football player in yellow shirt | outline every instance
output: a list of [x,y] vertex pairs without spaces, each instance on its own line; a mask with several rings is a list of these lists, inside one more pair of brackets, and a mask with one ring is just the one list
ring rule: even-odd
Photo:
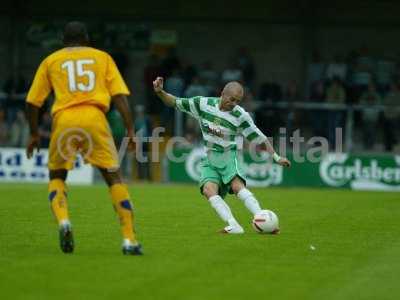
[[27,150],[27,157],[31,158],[35,148],[39,151],[40,141],[38,130],[38,122],[39,110],[44,103],[50,92],[54,91],[55,99],[52,109],[53,120],[51,138],[49,149],[49,198],[51,209],[59,225],[60,246],[63,252],[68,253],[73,252],[74,246],[71,223],[69,217],[67,206],[67,190],[65,182],[68,170],[72,169],[77,153],[81,154],[85,161],[98,168],[102,174],[109,188],[114,208],[119,216],[123,238],[122,252],[126,255],[142,255],[141,247],[136,238],[133,221],[134,216],[127,187],[122,182],[119,167],[117,151],[105,114],[108,110],[111,102],[115,105],[122,116],[129,140],[129,147],[132,148],[134,135],[133,123],[126,96],[129,95],[129,91],[111,56],[105,52],[86,46],[90,43],[85,24],[78,22],[71,22],[66,25],[63,38],[64,48],[51,54],[43,60],[38,69],[31,87],[27,96],[27,111],[30,127],[31,135]]

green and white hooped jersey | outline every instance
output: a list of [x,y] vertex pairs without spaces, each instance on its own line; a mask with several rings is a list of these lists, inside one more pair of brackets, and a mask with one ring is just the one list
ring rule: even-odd
[[241,107],[236,105],[232,111],[220,111],[219,106],[221,99],[213,97],[199,97],[189,98],[176,98],[176,108],[181,111],[190,114],[199,121],[203,137],[207,150],[222,151],[236,149],[236,137],[240,135],[244,137],[250,142],[261,143],[267,140],[266,136],[257,128],[249,114]]

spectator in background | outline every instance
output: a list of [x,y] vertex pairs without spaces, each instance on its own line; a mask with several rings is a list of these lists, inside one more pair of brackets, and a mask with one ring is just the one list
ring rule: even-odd
[[16,78],[15,78],[11,76],[6,80],[3,87],[3,91],[8,94],[10,95],[14,94],[25,94],[27,91],[27,84],[26,80],[22,74],[18,74]]
[[207,96],[217,94],[216,90],[217,88],[219,78],[220,78],[218,73],[214,68],[213,64],[211,61],[207,61],[202,64],[202,67],[199,72],[199,77],[202,82],[204,82],[204,84],[207,90]]
[[161,69],[160,63],[158,57],[155,55],[151,55],[148,60],[148,62],[144,70],[144,81],[145,87],[146,103],[148,110],[151,114],[158,115],[163,107],[164,107],[157,97],[154,93],[153,88],[153,79],[162,74]]
[[336,78],[335,76],[329,85],[326,91],[326,101],[327,103],[340,104],[344,104],[346,100],[346,92],[343,85],[342,81],[337,77]]
[[353,72],[351,82],[352,82],[352,86],[355,102],[359,101],[360,97],[368,88],[368,87],[372,81],[372,75],[370,71],[365,65],[357,64],[354,69]]
[[311,91],[309,99],[312,102],[325,102],[326,99],[324,82],[322,81],[315,81],[311,88]]
[[277,83],[276,83],[268,81],[261,84],[258,97],[259,97],[260,101],[273,102],[278,102],[282,100],[283,94],[281,86]]
[[209,60],[208,60],[203,63],[201,68],[199,72],[199,77],[207,83],[215,83],[219,78],[218,72],[215,69],[213,63]]
[[208,91],[206,87],[201,83],[200,78],[196,76],[196,77],[193,78],[192,82],[187,88],[184,93],[185,97],[190,98],[196,96],[206,96],[208,95]]
[[356,63],[359,53],[355,50],[351,50],[346,57],[346,63],[348,67],[347,72],[347,76],[345,86],[347,87],[346,90],[346,102],[350,103],[354,103],[359,100],[360,95],[356,89],[354,82],[354,74],[356,70],[356,67],[357,63]]
[[327,65],[326,72],[326,79],[330,81],[335,77],[339,78],[342,82],[345,82],[347,75],[347,65],[344,61],[342,57],[339,55],[335,55],[332,62],[331,62]]
[[185,121],[184,136],[187,141],[187,143],[180,143],[179,146],[181,148],[191,148],[197,145],[201,144],[201,138],[202,134],[199,126],[198,125],[198,120],[193,117],[189,115],[188,115]]
[[122,117],[121,116],[117,110],[112,104],[109,111],[107,114],[107,119],[109,123],[110,127],[117,149],[119,149],[123,140],[125,136],[125,128]]
[[240,105],[250,114],[253,120],[257,121],[255,116],[255,112],[257,108],[258,105],[256,104],[254,100],[254,96],[250,88],[245,88],[244,97],[242,100]]
[[49,148],[51,133],[51,129],[52,119],[50,113],[47,111],[45,111],[42,116],[42,121],[40,122],[39,131],[40,136],[41,148],[45,148],[45,149]]
[[198,72],[196,66],[190,62],[189,61],[185,61],[183,64],[183,77],[185,85],[185,87],[186,87],[192,83],[193,78],[197,76]]
[[272,81],[267,81],[261,84],[259,92],[258,97],[263,106],[256,110],[255,115],[255,120],[257,125],[261,131],[266,132],[270,132],[274,134],[279,134],[279,128],[283,122],[281,115],[281,110],[272,108],[267,106],[270,103],[274,103],[282,101],[283,94],[281,86],[271,80]]
[[[314,136],[326,136],[326,129],[327,115],[326,110],[319,109],[314,109],[309,111],[311,124],[313,131]],[[311,89],[310,102],[317,102],[321,103],[325,102],[326,98],[324,82],[320,81],[316,81],[313,85]]]
[[[179,69],[172,70],[171,76],[166,79],[165,84],[165,90],[169,93],[176,95],[178,97],[182,97],[184,93],[184,89],[185,85],[183,77],[182,77]],[[167,106],[163,106],[161,113],[161,121],[164,125],[167,131],[171,134],[174,119],[175,111],[173,108]],[[156,100],[160,102],[159,99]]]
[[285,95],[284,100],[288,102],[294,102],[299,101],[300,97],[298,86],[297,82],[294,80],[292,80],[288,83]]
[[[172,73],[173,71],[178,69],[178,70],[182,68],[182,65],[180,60],[176,52],[176,48],[170,48],[166,56],[161,63],[161,72],[165,77],[169,77]],[[155,76],[151,79],[154,80]]]
[[[336,139],[336,128],[343,128],[344,112],[340,109],[333,110],[329,110],[327,114],[328,124],[327,128],[328,130],[327,134],[328,138],[329,145],[331,149],[335,147]],[[344,87],[340,79],[335,76],[332,81],[328,87],[326,91],[326,102],[332,104],[344,104],[346,100],[346,92]]]
[[360,97],[368,88],[373,79],[372,77],[373,67],[373,59],[369,56],[369,52],[367,47],[362,47],[358,52],[354,60],[354,67],[352,71],[352,79],[351,77],[352,91],[353,98],[352,100],[356,102],[360,100]]
[[400,60],[395,64],[394,77],[393,75],[394,81],[395,82],[400,83]]
[[312,55],[312,59],[307,68],[307,80],[306,78],[307,83],[306,85],[307,95],[305,96],[309,97],[311,90],[311,88],[315,82],[324,80],[325,68],[325,63],[322,61],[320,53],[318,51],[314,51]]
[[254,83],[255,75],[255,69],[253,60],[247,48],[243,47],[238,50],[237,56],[237,60],[238,66],[242,73],[243,81],[244,84],[249,87],[252,88]]
[[384,113],[384,120],[383,124],[384,134],[384,143],[386,151],[392,151],[394,146],[397,142],[397,135],[396,133],[399,127],[400,117],[400,88],[398,84],[392,84],[389,92],[383,100],[383,104],[391,107],[385,108]]
[[29,125],[26,119],[25,114],[21,109],[17,113],[16,118],[12,124],[10,130],[10,141],[9,145],[12,147],[19,147],[17,148],[25,147],[28,143],[30,131],[29,133]]
[[300,97],[297,83],[295,80],[291,80],[288,84],[286,92],[284,97],[284,101],[287,101],[289,104],[288,110],[286,115],[287,121],[286,125],[287,133],[287,134],[291,136],[297,119],[298,120],[301,113],[298,111],[296,112],[293,106],[293,103],[300,100]]
[[375,146],[377,132],[378,122],[380,113],[380,109],[373,106],[376,105],[381,104],[381,96],[377,93],[375,83],[370,83],[367,89],[361,96],[360,100],[360,104],[366,105],[366,108],[363,109],[361,114],[363,123],[363,143],[365,149],[371,149]]
[[3,87],[3,90],[6,95],[5,107],[7,107],[7,121],[9,125],[15,120],[17,112],[25,107],[25,100],[28,87],[25,79],[22,74],[18,74],[17,77],[11,76],[7,79]]
[[4,109],[0,108],[0,147],[3,147],[8,146],[8,125],[7,127],[6,117]]
[[165,84],[165,89],[168,93],[172,93],[178,97],[182,97],[184,92],[184,88],[185,86],[183,77],[182,77],[179,69],[175,69],[174,71],[173,69],[171,76],[166,79]]
[[222,72],[221,77],[222,84],[224,85],[228,82],[233,81],[237,81],[241,82],[243,79],[243,74],[236,61],[232,60],[228,65],[224,71]]
[[115,62],[122,76],[124,77],[126,76],[126,72],[129,67],[129,59],[126,53],[126,51],[124,47],[118,46],[111,54],[111,55]]
[[382,58],[381,58],[377,60],[375,71],[377,89],[381,96],[384,96],[388,92],[391,87],[391,84],[394,77],[395,69],[395,63],[387,56]]
[[149,143],[146,139],[152,135],[152,127],[150,119],[145,113],[145,107],[142,105],[137,105],[135,108],[135,120],[134,127],[136,132],[136,136],[138,140],[139,149],[136,149],[141,152],[136,155],[137,168],[138,174],[138,178],[142,180],[151,180],[150,164],[149,157],[150,150]]
[[200,146],[198,140],[199,142],[199,139],[197,133],[193,128],[194,127],[190,127],[185,130],[184,139],[186,139],[181,141],[183,142],[178,142],[176,146],[174,147],[181,149],[186,149],[190,150],[197,146]]
[[[120,151],[123,141],[124,137],[126,136],[125,132],[125,128],[122,117],[116,108],[112,104],[109,111],[107,114],[107,118],[114,140],[116,146],[118,151]],[[126,148],[123,156],[120,161],[120,169],[124,177],[127,178],[131,177],[132,164],[130,158],[130,153]]]
[[361,47],[358,52],[358,56],[356,57],[356,61],[357,65],[360,65],[371,73],[374,68],[374,61],[367,46],[366,47],[365,45]]
[[8,95],[4,91],[0,90],[0,109],[4,108],[5,107]]

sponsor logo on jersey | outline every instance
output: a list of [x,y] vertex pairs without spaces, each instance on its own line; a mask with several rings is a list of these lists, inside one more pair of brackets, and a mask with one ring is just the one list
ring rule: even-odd
[[222,129],[217,128],[213,128],[208,125],[209,124],[204,124],[205,129],[208,134],[217,136],[223,138],[223,134],[221,130]]

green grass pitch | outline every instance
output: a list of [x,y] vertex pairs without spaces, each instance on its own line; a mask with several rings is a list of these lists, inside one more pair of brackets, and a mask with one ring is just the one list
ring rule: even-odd
[[1,184],[0,192],[0,299],[7,299],[202,299],[310,299],[400,299],[400,197],[398,193],[358,192],[324,189],[287,189],[269,188],[253,190],[263,207],[273,209],[280,216],[281,234],[277,236],[259,235],[250,226],[250,214],[240,202],[231,196],[226,199],[246,231],[244,235],[234,236],[215,233],[224,226],[209,205],[199,194],[196,185],[132,185],[130,189],[137,214],[137,230],[145,252],[144,257],[126,257],[121,254],[119,226],[106,187],[101,185],[88,187],[71,187],[69,191],[69,207],[75,235],[76,247],[74,255],[65,255],[59,250],[56,226],[49,209],[45,185]]

